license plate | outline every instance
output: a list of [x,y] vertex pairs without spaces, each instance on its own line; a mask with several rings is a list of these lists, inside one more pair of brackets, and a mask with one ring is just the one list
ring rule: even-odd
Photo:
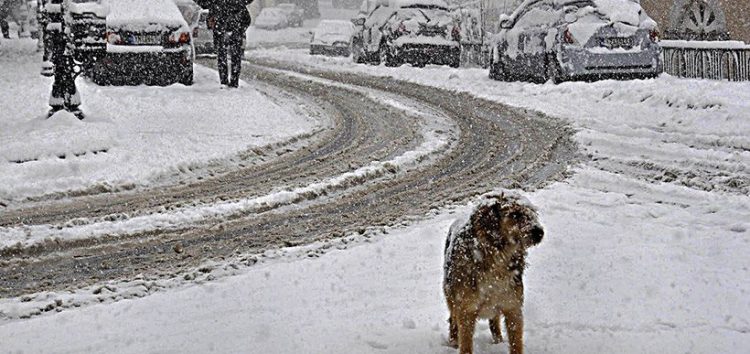
[[153,35],[139,35],[135,36],[135,44],[155,45],[159,45],[162,44],[161,36]]
[[618,37],[614,38],[607,38],[606,41],[606,45],[611,48],[620,47],[624,47],[629,48],[633,46],[634,42],[632,38],[622,37]]

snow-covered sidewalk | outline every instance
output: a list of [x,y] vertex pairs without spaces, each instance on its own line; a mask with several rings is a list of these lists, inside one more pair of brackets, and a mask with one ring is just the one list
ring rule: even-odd
[[0,142],[0,202],[4,203],[45,194],[87,190],[126,189],[158,183],[167,183],[201,174],[200,169],[209,164],[223,166],[230,165],[237,154],[257,147],[285,141],[330,124],[301,103],[297,105],[261,94],[252,83],[246,83],[238,90],[220,90],[216,72],[200,66],[195,67],[195,82],[193,86],[174,85],[167,87],[99,87],[82,78],[76,81],[81,93],[86,120],[81,121],[63,113],[45,120],[51,80],[40,76],[40,56],[32,40],[4,40],[0,49]]

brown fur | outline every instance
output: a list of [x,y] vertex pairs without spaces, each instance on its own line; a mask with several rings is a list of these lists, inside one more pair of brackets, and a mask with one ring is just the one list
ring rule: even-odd
[[502,341],[500,318],[504,315],[511,354],[523,354],[523,320],[522,307],[524,299],[524,291],[522,278],[527,248],[539,243],[543,235],[543,230],[532,207],[525,203],[518,203],[520,196],[492,195],[485,197],[486,202],[475,209],[465,227],[458,230],[452,229],[446,242],[444,290],[450,314],[449,324],[450,330],[449,340],[453,346],[457,346],[460,354],[473,354],[473,337],[476,320],[480,318],[489,319],[493,339],[496,343]]

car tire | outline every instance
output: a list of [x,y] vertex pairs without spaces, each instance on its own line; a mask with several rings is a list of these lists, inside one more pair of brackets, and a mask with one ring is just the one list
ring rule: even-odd
[[545,77],[546,81],[550,81],[554,84],[558,84],[562,82],[562,75],[560,67],[558,62],[554,55],[552,54],[547,56],[546,62]]
[[364,48],[363,47],[362,49],[361,44],[352,43],[350,51],[352,55],[353,62],[358,64],[362,64],[366,62],[366,56],[364,52]]
[[501,62],[491,62],[489,68],[489,78],[494,80],[503,81],[506,79],[506,76]]
[[194,82],[194,72],[192,66],[182,75],[178,82],[186,86],[191,86]]
[[391,53],[388,46],[386,42],[381,42],[378,53],[379,61],[380,62],[389,67],[395,67],[399,65],[399,62],[397,57]]

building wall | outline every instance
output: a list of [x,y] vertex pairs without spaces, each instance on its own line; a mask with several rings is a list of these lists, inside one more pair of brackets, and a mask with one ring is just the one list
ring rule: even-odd
[[[719,0],[726,17],[729,32],[732,40],[740,40],[750,44],[750,0]],[[641,5],[652,18],[658,23],[662,33],[669,25],[669,19],[670,13],[674,0],[641,0]]]

